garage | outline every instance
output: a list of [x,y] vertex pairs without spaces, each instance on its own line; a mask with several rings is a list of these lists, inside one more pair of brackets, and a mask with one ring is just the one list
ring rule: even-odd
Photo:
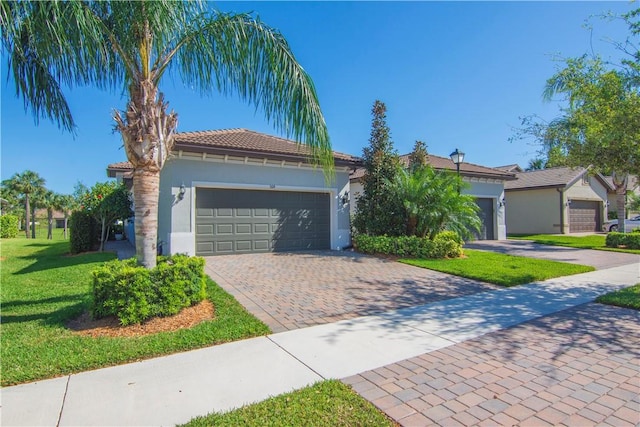
[[602,204],[597,201],[577,200],[571,200],[569,207],[569,227],[570,233],[583,232],[593,232],[601,230],[600,213],[600,205]]
[[473,232],[477,240],[494,240],[494,199],[490,198],[476,198],[475,201],[480,209],[478,215],[481,221],[481,228],[479,232]]
[[327,193],[278,191],[196,188],[196,254],[203,256],[245,253],[330,249],[330,200]]

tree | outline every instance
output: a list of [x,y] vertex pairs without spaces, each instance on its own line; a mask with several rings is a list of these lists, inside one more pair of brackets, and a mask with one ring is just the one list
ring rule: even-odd
[[[583,58],[567,60],[566,66],[548,80],[545,90],[545,98],[549,100],[555,95],[561,94],[568,105],[564,108],[562,120],[568,130],[559,141],[568,154],[567,163],[572,166],[592,166],[593,171],[611,174],[616,193],[616,203],[618,218],[625,218],[625,198],[629,174],[640,173],[640,95],[637,88],[619,71],[605,69],[599,59],[590,60]],[[623,221],[619,230],[624,233]]]
[[545,159],[541,157],[540,157],[535,158],[530,160],[528,165],[525,169],[525,171],[533,171],[545,169]]
[[[35,203],[31,203],[34,196],[44,189],[45,180],[35,172],[28,170],[23,172],[14,174],[10,179],[2,181],[2,186],[15,194],[21,195],[23,197],[25,217],[25,234],[26,238],[30,238],[29,234],[31,213],[35,210]],[[35,225],[32,228],[32,237],[35,238]]]
[[64,217],[64,221],[63,236],[65,240],[67,238],[68,228],[68,220],[71,213],[77,206],[74,196],[70,195],[58,195],[55,200],[54,208],[59,211],[63,213]]
[[55,208],[58,196],[59,195],[49,190],[47,190],[42,194],[41,201],[43,207],[46,208],[47,214],[47,239],[49,240],[53,239],[53,212]]
[[429,163],[429,158],[426,144],[419,140],[417,140],[412,151],[409,156],[409,169],[412,170],[423,167]]
[[400,235],[404,233],[404,223],[402,215],[402,203],[394,193],[388,190],[389,185],[399,168],[399,157],[393,148],[393,144],[386,121],[386,105],[377,99],[372,109],[372,128],[368,146],[363,149],[363,161],[365,173],[362,179],[363,187],[363,193],[357,200],[354,225],[358,232],[373,235]]
[[406,234],[433,239],[440,232],[444,230],[452,230],[465,239],[472,237],[472,232],[480,230],[481,222],[477,214],[479,209],[472,196],[460,194],[458,190],[463,183],[457,175],[446,171],[437,171],[432,167],[428,165],[407,170],[401,168],[389,184],[390,190],[402,200],[404,208],[406,228]]
[[129,218],[132,213],[131,206],[131,202],[129,198],[129,192],[124,184],[111,181],[110,182],[96,183],[89,192],[85,194],[82,200],[82,208],[91,213],[101,228],[100,239],[100,252],[104,251],[104,244],[107,239],[110,228],[116,220]]
[[322,165],[329,177],[333,169],[333,158],[328,133],[311,78],[297,62],[287,42],[280,33],[247,14],[229,14],[207,10],[207,3],[167,0],[133,2],[69,0],[40,2],[0,2],[0,20],[3,46],[9,54],[11,73],[16,84],[16,91],[37,121],[41,118],[54,119],[62,129],[72,130],[75,124],[62,88],[89,85],[119,91],[125,88],[128,98],[126,111],[113,114],[117,129],[121,132],[127,157],[133,168],[133,186],[135,210],[136,253],[139,263],[148,268],[156,266],[157,222],[160,172],[174,145],[177,116],[168,106],[159,88],[164,75],[174,73],[187,85],[199,89],[202,94],[211,94],[217,91],[227,94],[235,93],[263,110],[267,119],[288,136],[309,146],[314,161]]

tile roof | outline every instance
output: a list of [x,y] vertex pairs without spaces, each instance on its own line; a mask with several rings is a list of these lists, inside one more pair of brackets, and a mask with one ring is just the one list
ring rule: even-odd
[[[176,150],[183,148],[196,146],[254,152],[307,157],[312,153],[308,147],[290,140],[257,132],[250,130],[239,128],[235,129],[212,130],[206,131],[184,132],[176,134]],[[343,160],[351,162],[356,162],[360,160],[356,157],[348,154],[333,151],[335,160]]]
[[505,190],[551,187],[564,187],[574,182],[582,176],[588,170],[585,168],[555,167],[557,168],[551,168],[525,172],[516,173],[516,180],[505,183]]
[[[176,133],[174,151],[201,152],[205,151],[226,154],[246,155],[250,153],[255,155],[289,157],[301,159],[307,159],[312,152],[307,146],[282,138],[240,128],[232,129],[186,132]],[[360,165],[361,161],[358,157],[343,153],[333,151],[334,159],[341,164]],[[108,165],[108,173],[112,174],[117,171],[127,171],[133,168],[129,162],[119,162]]]
[[[468,176],[500,179],[505,180],[515,179],[514,174],[509,172],[502,171],[495,168],[487,167],[465,162],[460,164],[460,172],[462,176]],[[429,164],[437,170],[449,170],[456,171],[456,166],[450,158],[446,158],[429,154]],[[365,168],[359,168],[350,175],[350,180],[356,180],[362,178],[365,173]],[[409,154],[400,156],[400,159],[403,165],[408,166],[409,162]]]
[[517,164],[509,164],[511,165],[497,166],[493,168],[496,169],[508,172],[523,172],[523,169]]

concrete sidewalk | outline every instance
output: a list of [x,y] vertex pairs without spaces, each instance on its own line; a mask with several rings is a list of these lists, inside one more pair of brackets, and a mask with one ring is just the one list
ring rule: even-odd
[[344,378],[371,369],[444,348],[495,331],[591,301],[598,295],[640,282],[640,265],[633,264],[511,288],[480,293],[416,307],[301,329],[104,369],[2,389],[2,425],[120,425],[173,425],[213,411],[223,411],[301,387],[325,378]]

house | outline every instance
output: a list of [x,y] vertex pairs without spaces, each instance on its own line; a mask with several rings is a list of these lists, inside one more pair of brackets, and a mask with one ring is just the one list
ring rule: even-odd
[[[310,164],[308,148],[292,141],[245,129],[228,129],[207,131],[177,133],[173,154],[161,171],[159,200],[158,235],[164,253],[186,253],[190,255],[211,255],[313,249],[340,249],[350,244],[349,192],[349,173],[361,164],[360,159],[347,154],[334,152],[336,174],[333,180],[327,180],[322,169]],[[110,164],[107,170],[108,176],[130,182],[132,168],[128,162]]]
[[[611,176],[604,176],[605,179],[611,188],[607,195],[608,207],[609,205],[608,212],[616,212],[617,196],[615,191],[615,187]],[[627,193],[632,192],[636,197],[640,197],[640,180],[638,176],[634,175],[630,175],[628,178],[627,187]],[[633,212],[627,209],[626,213],[628,218],[634,215],[639,212]]]
[[604,177],[599,174],[591,174],[587,168],[556,167],[547,169],[516,173],[516,180],[505,182],[505,193],[507,228],[512,234],[559,234],[601,231],[606,216],[607,202],[607,195],[611,188]]
[[[480,240],[505,240],[507,231],[504,206],[504,188],[505,182],[516,179],[514,173],[464,162],[460,166],[460,174],[463,180],[469,184],[469,188],[462,190],[464,194],[473,195],[480,209],[480,214],[483,224],[481,231],[476,237]],[[356,200],[363,191],[362,178],[365,173],[365,168],[358,168],[351,174],[350,183],[351,214],[355,214]],[[429,164],[437,170],[456,171],[456,166],[451,159],[429,154]],[[409,155],[404,155],[399,158],[406,167],[409,163]]]

